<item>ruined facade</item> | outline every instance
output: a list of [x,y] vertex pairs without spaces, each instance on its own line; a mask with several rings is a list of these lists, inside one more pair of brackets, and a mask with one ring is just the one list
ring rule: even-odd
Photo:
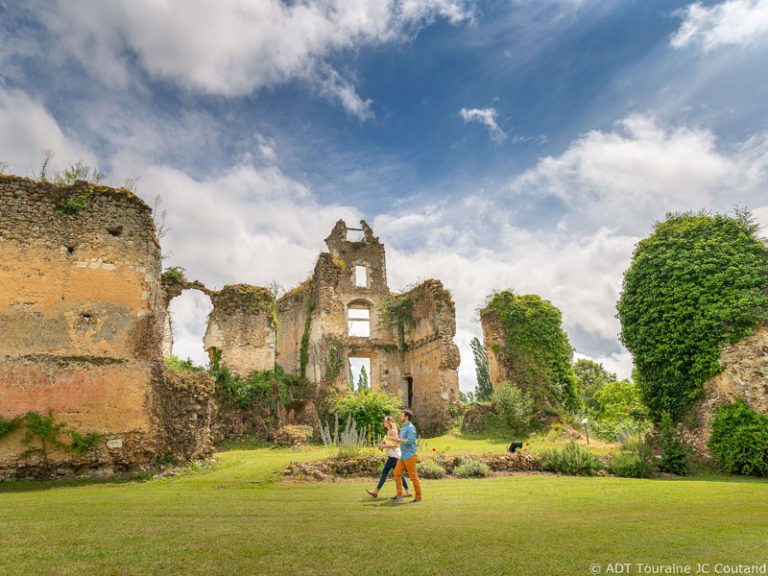
[[[210,389],[182,390],[177,383],[165,380],[161,351],[162,329],[165,313],[160,280],[161,264],[160,251],[150,208],[130,192],[79,182],[69,188],[0,175],[0,417],[7,420],[31,412],[50,415],[70,429],[82,434],[97,433],[103,439],[87,454],[75,456],[63,446],[53,451],[47,464],[66,470],[91,469],[105,475],[122,470],[135,470],[151,465],[160,453],[182,460],[207,455],[211,449],[210,438],[196,433],[210,416]],[[17,430],[0,439],[0,478],[33,475],[43,463],[33,446],[23,442],[25,431]],[[68,443],[63,431],[62,444]]]
[[[456,329],[454,302],[438,280],[429,280],[403,294],[393,294],[388,288],[384,247],[364,221],[359,229],[350,229],[340,220],[326,240],[328,251],[320,254],[311,278],[281,298],[277,304],[280,327],[277,360],[285,370],[303,377],[327,390],[334,388],[345,389],[358,383],[350,381],[350,367],[365,365],[369,386],[375,390],[382,390],[399,397],[403,405],[414,410],[419,426],[436,430],[447,423],[449,407],[458,401],[458,380],[459,352],[453,341]],[[359,239],[349,239],[350,233],[363,233]]]
[[[161,254],[150,207],[128,191],[79,182],[68,188],[0,174],[0,419],[0,479],[47,475],[108,474],[149,469],[160,459],[179,461],[208,456],[214,440],[269,426],[297,423],[319,424],[319,408],[326,394],[355,387],[349,375],[364,364],[369,388],[394,394],[415,411],[421,429],[438,429],[448,423],[450,406],[458,401],[458,350],[453,341],[456,329],[454,303],[439,281],[429,280],[403,294],[392,294],[388,288],[384,247],[364,221],[359,229],[350,229],[340,220],[326,240],[328,251],[319,255],[312,277],[276,301],[270,290],[241,283],[215,290],[185,278],[180,268],[161,273]],[[221,397],[208,373],[171,374],[163,361],[172,352],[172,339],[168,307],[172,299],[190,288],[209,295],[213,306],[203,344],[213,359],[240,376],[266,372],[287,373],[302,385],[292,392],[289,404],[264,403],[250,412]],[[3,431],[4,423],[30,412],[50,416],[63,428],[44,456],[38,441],[24,442],[29,430]],[[98,441],[81,454],[71,449],[76,435],[98,434]]]

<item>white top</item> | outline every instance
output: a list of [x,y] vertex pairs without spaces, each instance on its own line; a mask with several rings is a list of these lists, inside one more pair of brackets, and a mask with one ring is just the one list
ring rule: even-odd
[[[401,455],[401,451],[399,445],[393,448],[386,448],[385,451],[388,457],[392,457],[400,459]],[[388,431],[387,435],[389,438],[396,439],[398,438],[398,432],[393,428]]]

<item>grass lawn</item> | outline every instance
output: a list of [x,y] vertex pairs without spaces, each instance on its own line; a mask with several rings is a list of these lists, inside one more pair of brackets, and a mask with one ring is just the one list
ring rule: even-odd
[[[370,499],[363,490],[372,483],[357,480],[323,484],[287,484],[279,481],[280,472],[290,460],[320,458],[328,453],[321,447],[301,452],[247,446],[218,453],[215,466],[173,478],[144,482],[67,485],[0,484],[0,574],[96,574],[100,575],[193,574],[473,574],[590,574],[594,562],[606,573],[608,562],[643,562],[654,565],[710,563],[749,564],[768,562],[768,482],[715,476],[670,480],[641,480],[523,475],[477,480],[424,481],[425,501],[417,506]],[[439,438],[429,444],[464,451],[457,439],[483,452],[481,438]],[[382,491],[387,496],[395,490],[391,482]]]

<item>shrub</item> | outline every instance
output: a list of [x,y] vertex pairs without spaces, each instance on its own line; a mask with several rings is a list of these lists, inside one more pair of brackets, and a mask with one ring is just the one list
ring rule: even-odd
[[71,450],[78,456],[91,450],[97,446],[103,439],[102,435],[95,432],[89,432],[85,434],[82,434],[74,430],[69,430],[68,432],[72,441],[70,447]]
[[713,422],[709,445],[713,454],[721,463],[726,472],[746,475],[763,476],[768,476],[768,416],[760,415],[742,400],[735,403],[724,405],[719,408]]
[[534,412],[534,408],[533,401],[530,395],[523,391],[512,383],[507,381],[500,384],[497,388],[493,395],[493,402],[504,417],[508,425],[516,432],[523,432],[530,426]]
[[660,470],[666,472],[684,476],[687,473],[689,465],[689,449],[673,424],[669,414],[665,413],[662,418],[660,426],[659,439],[659,443],[661,450],[661,459],[659,465]]
[[614,421],[628,420],[633,413],[645,411],[641,399],[639,389],[636,385],[626,379],[621,381],[614,381],[606,384],[594,393],[594,401],[597,407],[596,410],[598,419]]
[[374,437],[382,436],[385,432],[383,424],[384,417],[388,415],[395,416],[400,409],[400,402],[398,398],[383,391],[373,391],[369,389],[362,389],[356,392],[349,392],[335,399],[332,403],[331,412],[338,415],[340,421],[345,421],[351,417],[361,429],[367,431]]
[[429,459],[418,462],[417,467],[417,471],[420,478],[431,479],[440,479],[444,477],[446,473],[445,468],[432,459]]
[[336,458],[352,458],[360,456],[369,444],[367,440],[367,432],[365,428],[359,427],[352,416],[348,416],[345,427],[340,430],[338,415],[334,415],[334,426],[332,431],[330,425],[321,424],[320,431],[321,438],[325,446],[336,448]]
[[602,467],[602,463],[598,458],[586,450],[582,448],[572,440],[562,449],[554,449],[546,450],[541,453],[541,468],[544,470],[569,475],[594,476]]
[[304,378],[286,373],[281,366],[276,364],[274,369],[260,372],[253,372],[245,377],[233,373],[221,360],[221,354],[220,350],[214,350],[211,366],[209,373],[216,383],[219,394],[231,400],[241,409],[246,409],[257,404],[276,410],[278,402],[286,407],[293,399],[291,388],[307,384]]
[[453,473],[454,476],[459,478],[480,477],[488,477],[492,469],[485,463],[472,459],[467,459],[460,465],[454,468]]
[[684,213],[668,215],[665,221],[657,223],[651,236],[638,243],[629,269],[625,272],[621,296],[617,308],[622,327],[621,339],[633,356],[636,368],[635,379],[654,420],[658,422],[665,411],[669,412],[674,422],[679,421],[700,393],[704,382],[722,370],[719,360],[721,345],[735,342],[750,334],[757,325],[768,317],[768,247],[758,236],[759,227],[747,212],[737,212],[735,216]]
[[631,451],[621,451],[612,455],[608,467],[611,473],[617,476],[629,478],[647,478],[651,476],[655,470],[654,457],[651,448],[646,444],[640,444],[637,450]]

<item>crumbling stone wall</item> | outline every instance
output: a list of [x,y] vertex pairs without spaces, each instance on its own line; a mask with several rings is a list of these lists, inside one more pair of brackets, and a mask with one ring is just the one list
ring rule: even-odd
[[[448,407],[458,400],[458,378],[459,352],[453,341],[455,333],[455,309],[450,296],[439,281],[427,281],[404,295],[392,294],[387,286],[385,249],[366,222],[361,222],[362,240],[348,239],[349,230],[343,221],[338,221],[326,242],[329,250],[319,256],[311,279],[282,297],[278,303],[280,331],[277,360],[289,373],[306,375],[310,382],[319,384],[320,396],[337,389],[348,389],[349,357],[369,358],[371,367],[370,380],[373,389],[381,389],[400,397],[404,406],[409,406],[408,386],[410,380],[412,408],[417,412],[420,426],[436,429],[448,422]],[[388,302],[397,297],[412,299],[413,320],[404,325],[402,342],[397,325],[386,320],[384,311]],[[348,330],[348,311],[349,307],[365,307],[369,309],[370,337],[352,336]],[[298,415],[307,410],[312,416],[296,416],[314,419],[319,398],[294,411]],[[355,280],[355,266],[366,267],[367,283],[359,287]],[[343,361],[342,368],[333,370],[334,358]]]
[[509,371],[503,360],[502,352],[505,343],[504,334],[501,324],[496,314],[486,308],[481,314],[481,322],[483,334],[483,341],[487,356],[488,361],[489,375],[491,383],[494,388],[500,383],[511,379]]
[[[11,418],[28,412],[49,413],[75,431],[100,433],[106,440],[85,458],[76,458],[67,450],[57,450],[51,457],[60,473],[96,467],[105,475],[118,471],[142,469],[153,463],[159,453],[171,452],[180,459],[209,452],[204,441],[179,443],[169,429],[162,408],[166,398],[161,346],[164,317],[160,280],[161,258],[150,207],[130,192],[79,182],[67,188],[16,177],[0,176],[0,403],[0,417]],[[21,456],[27,448],[22,442],[23,430],[0,439],[0,477],[34,475],[41,462]],[[178,406],[187,404],[183,394],[174,394]]]
[[459,386],[457,370],[460,364],[460,353],[454,341],[456,331],[455,306],[451,296],[440,281],[432,279],[421,284],[403,296],[412,301],[413,323],[406,331],[406,350],[404,356],[405,371],[413,378],[412,407],[416,414],[421,414],[422,425],[438,428],[449,420],[449,408],[459,402],[458,394]]
[[220,291],[210,292],[213,308],[209,316],[208,324],[204,340],[204,347],[210,354],[214,350],[221,350],[221,361],[232,370],[241,375],[273,369],[275,364],[277,324],[277,315],[274,295],[266,288],[244,284],[227,285]]
[[711,456],[707,445],[712,427],[712,422],[720,405],[734,402],[742,398],[756,411],[762,414],[768,414],[768,325],[762,325],[751,335],[734,344],[724,346],[721,352],[720,361],[725,368],[722,373],[705,382],[701,395],[694,404],[682,426],[682,430],[686,439],[700,457],[707,459]]

